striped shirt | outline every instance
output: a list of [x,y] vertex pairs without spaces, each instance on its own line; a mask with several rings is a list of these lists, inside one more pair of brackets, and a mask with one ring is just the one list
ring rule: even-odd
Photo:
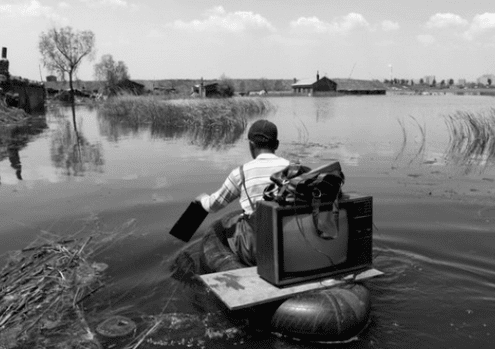
[[274,173],[282,170],[289,165],[289,161],[272,153],[263,153],[258,155],[255,159],[243,165],[243,173],[244,171],[246,190],[242,184],[240,172],[240,167],[238,167],[231,172],[219,190],[208,196],[204,196],[201,200],[202,205],[205,210],[209,212],[215,212],[226,206],[231,202],[238,198],[241,206],[246,214],[250,215],[253,211],[246,193],[247,192],[253,204],[263,199],[263,192],[266,186],[271,183],[270,176]]

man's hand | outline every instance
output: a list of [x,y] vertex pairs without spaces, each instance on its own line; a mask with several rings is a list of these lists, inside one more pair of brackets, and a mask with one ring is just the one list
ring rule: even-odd
[[202,203],[201,202],[202,198],[205,197],[209,196],[208,194],[204,193],[203,193],[199,195],[193,200],[196,202]]

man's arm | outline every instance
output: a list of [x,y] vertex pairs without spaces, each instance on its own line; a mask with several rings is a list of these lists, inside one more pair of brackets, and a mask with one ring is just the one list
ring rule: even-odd
[[226,206],[231,202],[240,197],[240,187],[239,174],[239,169],[234,169],[229,175],[219,190],[210,195],[204,194],[200,194],[195,200],[200,202],[205,210],[208,212],[215,212]]

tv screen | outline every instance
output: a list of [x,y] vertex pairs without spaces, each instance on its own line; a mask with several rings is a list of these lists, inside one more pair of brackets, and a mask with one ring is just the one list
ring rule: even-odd
[[[332,239],[324,239],[317,234],[312,215],[313,210],[311,206],[281,206],[273,202],[261,201],[256,211],[256,227],[257,267],[259,276],[277,286],[283,286],[366,269],[372,266],[372,197],[356,194],[343,196],[339,201],[339,229]],[[319,207],[318,219],[320,224],[328,222],[332,214],[332,203],[322,203]]]
[[[339,212],[339,230],[337,235],[331,240],[324,240],[318,236],[315,227],[312,214],[295,215],[287,216],[282,218],[282,248],[281,250],[284,272],[289,273],[312,272],[326,268],[330,265],[338,265],[347,261],[348,243],[348,231],[347,210],[342,208]],[[321,211],[318,218],[320,222],[329,221],[333,215],[331,211]]]

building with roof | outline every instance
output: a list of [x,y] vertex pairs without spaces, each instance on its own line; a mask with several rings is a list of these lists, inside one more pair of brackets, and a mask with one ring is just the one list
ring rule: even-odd
[[192,92],[193,94],[197,94],[201,97],[214,97],[218,95],[219,93],[219,83],[217,82],[205,83],[203,81],[199,84],[197,84],[192,87]]
[[298,94],[302,94],[314,96],[325,95],[350,94],[382,95],[386,94],[387,87],[384,84],[377,80],[369,81],[371,80],[343,79],[330,79],[326,77],[320,78],[319,73],[316,74],[316,79],[309,79],[297,81],[292,84],[293,93]]
[[201,83],[193,86],[191,91],[192,95],[202,97],[202,98],[206,97],[217,98],[232,97],[234,94],[234,88],[230,84],[223,82],[217,82],[205,83],[201,79]]
[[491,74],[485,74],[478,78],[477,79],[477,83],[482,85],[489,86],[494,85],[495,83],[495,75]]
[[332,79],[337,85],[337,92],[343,94],[348,94],[381,95],[386,95],[387,87],[383,83],[377,80],[369,80],[347,79]]
[[2,52],[0,62],[0,88],[5,96],[7,104],[13,106],[21,108],[28,113],[35,112],[43,112],[45,109],[45,88],[42,83],[34,81],[11,75],[9,71],[9,62],[7,58],[7,48],[2,46]]
[[124,79],[109,88],[109,94],[112,95],[122,94],[143,95],[145,92],[145,87],[144,85],[128,79]]
[[300,94],[313,95],[332,94],[336,94],[337,90],[337,84],[333,81],[323,76],[320,80],[319,73],[316,74],[316,79],[309,79],[301,80],[296,82],[291,85],[294,93]]

